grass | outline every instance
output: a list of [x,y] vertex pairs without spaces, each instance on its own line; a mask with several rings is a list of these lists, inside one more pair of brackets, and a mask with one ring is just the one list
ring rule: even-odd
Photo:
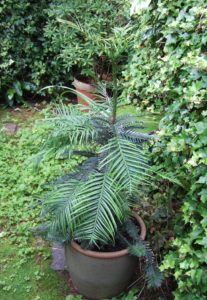
[[158,125],[162,117],[162,115],[160,114],[155,114],[148,112],[142,112],[138,111],[136,107],[132,105],[127,105],[119,107],[118,111],[118,115],[127,114],[129,114],[137,116],[137,120],[143,123],[144,127],[144,129],[140,129],[139,131],[145,132],[145,133],[153,131],[157,129],[158,129]]
[[[32,108],[18,110],[6,109],[0,108],[0,127],[5,123],[12,122],[17,123],[21,129],[19,135],[12,137],[8,137],[0,140],[0,210],[0,300],[60,300],[65,299],[67,294],[70,294],[68,285],[65,281],[64,277],[60,274],[51,270],[50,265],[51,261],[49,257],[50,248],[45,243],[38,247],[35,246],[36,241],[29,231],[30,227],[35,226],[38,222],[39,209],[32,209],[31,206],[34,196],[42,191],[42,187],[47,180],[51,180],[52,177],[56,177],[65,170],[68,171],[78,163],[75,159],[68,163],[56,161],[48,161],[39,172],[33,173],[24,168],[24,162],[30,155],[34,153],[38,147],[38,139],[35,140],[35,144],[30,138],[32,134],[31,128],[35,120],[41,118],[41,112]],[[161,116],[148,113],[139,114],[134,106],[124,106],[119,109],[118,114],[127,113],[137,115],[138,120],[144,122],[146,126],[143,131],[147,132],[156,130]],[[37,136],[40,132],[36,132]]]
[[9,243],[7,239],[0,240],[0,300],[63,300],[69,292],[67,285],[63,277],[59,273],[55,272],[50,269],[50,260],[38,260],[34,258],[31,258],[26,262],[22,264],[16,252],[16,246]]

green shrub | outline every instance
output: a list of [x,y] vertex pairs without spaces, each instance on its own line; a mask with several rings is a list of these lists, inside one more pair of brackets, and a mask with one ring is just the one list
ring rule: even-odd
[[184,299],[206,299],[207,287],[205,283],[207,279],[206,259],[207,247],[206,239],[207,227],[207,211],[206,207],[207,201],[207,153],[207,126],[206,122],[207,110],[207,94],[206,90],[207,84],[206,70],[207,66],[206,46],[207,40],[207,12],[205,0],[196,1],[192,0],[180,1],[151,1],[150,8],[134,19],[136,32],[130,63],[125,72],[126,86],[126,93],[131,94],[131,98],[137,98],[143,106],[150,105],[152,109],[164,107],[168,110],[160,125],[160,140],[155,143],[152,154],[155,163],[166,171],[171,173],[182,182],[183,188],[172,185],[164,188],[180,208],[175,210],[176,217],[174,221],[175,239],[172,243],[172,250],[164,259],[162,269],[173,275],[177,282],[178,287],[175,293],[175,299],[179,300]]
[[[83,38],[75,28],[72,29],[57,21],[57,17],[81,23],[86,30],[96,33],[97,37],[107,36],[117,24],[119,26],[128,21],[125,17],[125,0],[104,1],[98,0],[93,1],[89,0],[85,1],[77,0],[68,1],[64,0],[51,0],[35,1],[29,2],[25,0],[20,1],[3,0],[0,11],[0,42],[1,46],[0,57],[0,94],[1,98],[5,99],[10,106],[15,102],[21,103],[32,93],[36,92],[42,87],[49,84],[67,84],[74,76],[74,74],[81,73],[88,76],[94,76],[94,72],[98,71],[102,73],[104,69],[108,72],[108,63],[103,55],[94,46],[91,41]],[[96,57],[102,57],[97,62]]]
[[[40,80],[46,71],[46,61],[43,46],[44,41],[43,34],[43,28],[46,22],[44,10],[48,6],[49,1],[44,0],[40,2],[38,1],[29,2],[25,0],[19,1],[4,0],[1,4],[0,15],[1,19],[0,22],[0,42],[1,46],[0,57],[1,61],[0,68],[1,75],[0,84],[0,91],[1,97],[6,97],[10,105],[15,100],[16,96],[20,102],[23,97],[23,92],[31,90],[33,88],[29,88],[29,82],[39,86]],[[20,86],[15,89],[15,83]],[[25,86],[20,87],[23,82]]]
[[[44,30],[44,34],[47,40],[46,44],[49,52],[52,51],[55,55],[54,63],[60,66],[73,77],[74,73],[94,77],[96,72],[101,73],[104,71],[108,72],[108,64],[104,55],[101,54],[102,50],[97,49],[91,41],[91,39],[86,36],[81,35],[79,29],[73,28],[61,23],[57,19],[63,19],[80,25],[83,30],[92,34],[95,34],[97,38],[107,37],[115,26],[120,26],[128,21],[125,15],[128,10],[124,10],[126,1],[122,0],[105,1],[97,0],[93,1],[89,0],[86,1],[78,0],[69,1],[65,0],[54,0],[48,10],[48,20],[47,25]],[[72,77],[68,77],[68,79],[72,79]]]
[[207,77],[200,72],[205,70],[207,65],[205,50],[207,39],[205,26],[206,20],[205,4],[203,0],[197,1],[182,1],[173,3],[169,1],[152,1],[148,9],[143,12],[139,15],[134,17],[134,37],[132,41],[132,50],[129,58],[129,62],[124,73],[125,81],[125,95],[132,99],[136,99],[145,106],[153,105],[158,108],[164,108],[174,100],[182,97],[183,89],[190,87],[194,81],[202,79],[204,88],[207,84]]

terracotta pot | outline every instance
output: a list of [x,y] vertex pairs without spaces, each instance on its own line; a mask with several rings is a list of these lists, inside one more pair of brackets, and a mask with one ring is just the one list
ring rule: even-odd
[[[67,266],[73,283],[79,293],[85,296],[89,299],[101,299],[110,298],[118,295],[128,287],[132,279],[137,266],[138,258],[129,255],[127,249],[111,252],[100,252],[85,250],[80,247],[75,241],[65,247]],[[134,216],[140,226],[141,230],[140,236],[145,240],[146,234],[146,227],[143,221],[136,213]]]
[[[76,79],[75,78],[72,84],[75,86],[76,90],[77,91],[83,94],[92,100],[94,100],[96,99],[96,95],[94,95],[96,88],[91,84],[82,82]],[[83,105],[88,106],[88,104],[81,96],[77,95],[78,104],[82,104]]]
[[101,79],[107,81],[111,82],[112,80],[112,75],[111,74],[103,73],[101,77]]

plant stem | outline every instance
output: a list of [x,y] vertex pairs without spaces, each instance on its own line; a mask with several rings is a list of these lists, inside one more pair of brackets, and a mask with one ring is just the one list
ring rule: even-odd
[[117,64],[116,60],[113,60],[112,63],[112,71],[113,93],[112,102],[113,100],[112,115],[112,124],[115,124],[116,120],[117,110],[118,91],[118,87],[117,72]]

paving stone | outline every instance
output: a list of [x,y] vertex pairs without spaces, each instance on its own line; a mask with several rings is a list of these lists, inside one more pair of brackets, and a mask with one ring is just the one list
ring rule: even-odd
[[13,123],[8,123],[3,126],[5,127],[3,127],[7,134],[9,134],[13,135],[17,132],[18,128],[17,124]]
[[64,249],[63,245],[59,243],[53,243],[52,248],[52,261],[51,268],[56,271],[61,271],[66,270],[65,252]]

